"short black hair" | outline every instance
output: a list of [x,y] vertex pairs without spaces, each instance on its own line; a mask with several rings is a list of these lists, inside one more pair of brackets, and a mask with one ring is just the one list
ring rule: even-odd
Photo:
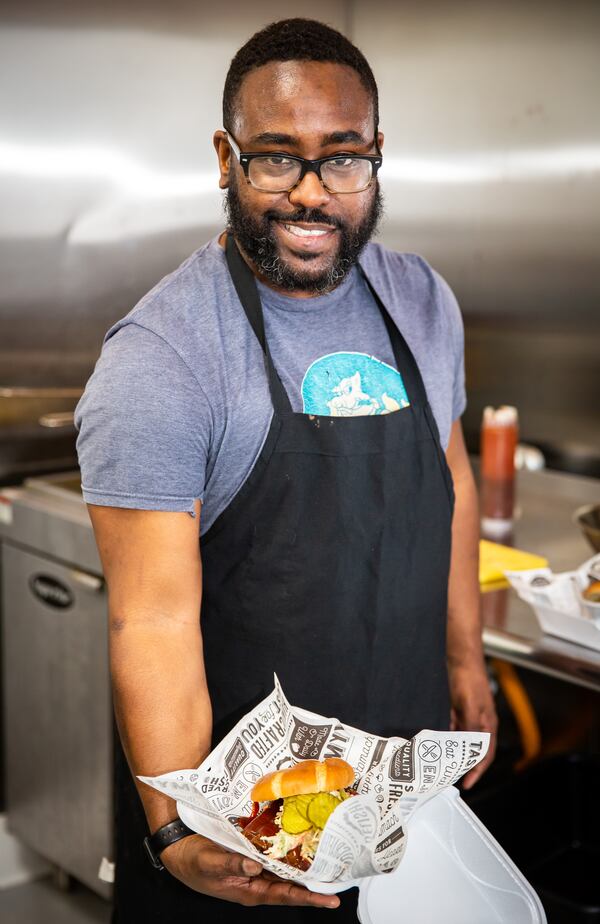
[[376,132],[379,124],[378,89],[372,70],[362,52],[340,32],[321,22],[302,18],[292,18],[271,23],[253,35],[238,51],[232,60],[225,81],[223,96],[223,123],[225,128],[230,128],[234,121],[236,98],[244,78],[251,71],[273,61],[299,60],[336,63],[348,66],[355,70],[373,100]]

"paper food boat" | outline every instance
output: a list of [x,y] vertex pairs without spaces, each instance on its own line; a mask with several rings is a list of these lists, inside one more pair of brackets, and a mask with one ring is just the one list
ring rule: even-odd
[[[290,705],[275,676],[275,690],[241,720],[197,769],[177,771],[153,778],[139,777],[142,781],[175,799],[181,819],[192,829],[231,850],[256,859],[277,875],[309,885],[314,891],[337,892],[355,884],[359,880],[396,870],[405,852],[409,822],[415,809],[453,784],[484,757],[490,741],[488,732],[422,731],[412,739],[382,738]],[[234,822],[237,817],[250,815],[252,804],[250,793],[255,781],[263,774],[293,764],[302,759],[323,759],[329,756],[343,757],[358,773],[354,785],[359,794],[341,803],[327,821],[311,867],[307,873],[265,856],[246,839]]]

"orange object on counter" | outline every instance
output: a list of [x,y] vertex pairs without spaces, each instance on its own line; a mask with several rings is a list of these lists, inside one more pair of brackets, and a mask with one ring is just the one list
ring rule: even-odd
[[514,459],[518,438],[518,415],[515,407],[503,406],[497,409],[485,407],[481,431],[481,455],[480,470],[482,531],[492,538],[498,538],[511,529],[513,517],[515,500],[515,464]]
[[515,765],[515,770],[520,771],[538,758],[541,752],[542,740],[540,729],[533,706],[525,688],[520,680],[517,672],[512,665],[500,659],[493,658],[491,662],[500,686],[516,721],[522,748],[522,756]]

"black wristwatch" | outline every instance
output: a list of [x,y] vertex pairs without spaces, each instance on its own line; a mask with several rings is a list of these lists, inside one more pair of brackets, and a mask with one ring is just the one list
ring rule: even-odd
[[164,867],[159,858],[163,850],[185,837],[195,833],[193,830],[188,827],[179,819],[176,819],[171,822],[161,827],[153,834],[144,838],[143,844],[150,861],[155,869],[163,871]]

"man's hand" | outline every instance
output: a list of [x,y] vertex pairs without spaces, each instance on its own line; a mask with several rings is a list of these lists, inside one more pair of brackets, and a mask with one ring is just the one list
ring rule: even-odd
[[497,729],[498,724],[495,706],[488,679],[484,661],[482,657],[473,662],[449,667],[449,677],[451,701],[451,730],[489,732],[491,736],[489,748],[485,757],[478,765],[467,773],[460,784],[465,789],[471,788],[489,767],[495,757]]
[[459,421],[453,424],[446,457],[452,474],[455,492],[455,504],[452,528],[452,550],[448,592],[448,606],[447,647],[453,730],[489,731],[492,736],[486,758],[465,776],[462,785],[468,789],[480,778],[494,758],[496,743],[497,720],[495,707],[485,667],[483,651],[478,572],[479,550],[479,519],[477,493]]
[[200,835],[191,835],[179,841],[161,853],[161,861],[169,872],[189,887],[204,894],[220,899],[238,903],[245,906],[253,906],[262,904],[307,906],[333,909],[339,907],[339,899],[334,895],[322,895],[290,882],[279,879],[264,871],[259,863],[239,854],[232,853]]

